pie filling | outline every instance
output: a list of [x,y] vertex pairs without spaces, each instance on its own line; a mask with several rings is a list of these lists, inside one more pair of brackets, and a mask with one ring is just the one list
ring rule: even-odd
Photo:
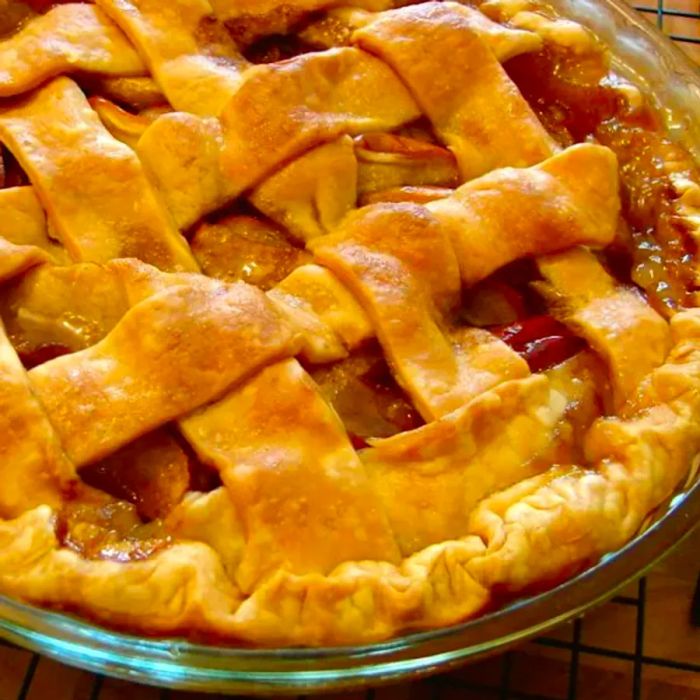
[[638,87],[611,72],[608,51],[588,30],[532,0],[486,0],[476,7],[445,0],[394,7],[391,0],[178,0],[167,11],[155,0],[98,0],[94,3],[10,2],[0,33],[0,592],[46,607],[70,610],[112,626],[147,635],[183,635],[236,644],[312,646],[365,643],[464,621],[514,597],[561,582],[633,538],[656,508],[685,483],[700,455],[700,314],[698,306],[697,242],[700,237],[700,172]]

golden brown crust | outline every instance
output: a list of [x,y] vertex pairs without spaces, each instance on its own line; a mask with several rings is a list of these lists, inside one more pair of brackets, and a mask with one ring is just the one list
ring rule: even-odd
[[[337,232],[310,243],[316,259],[331,269],[355,293],[372,320],[376,333],[401,383],[427,421],[454,410],[498,382],[527,374],[524,362],[498,343],[493,363],[488,362],[489,353],[479,350],[481,343],[445,333],[439,311],[450,307],[459,288],[456,263],[451,244],[455,244],[463,281],[476,282],[500,266],[526,254],[554,246],[609,241],[614,236],[618,203],[616,171],[608,149],[594,146],[574,147],[536,167],[524,170],[502,169],[461,187],[451,197],[424,207],[408,204],[376,204],[349,215]],[[599,175],[574,183],[579,162],[598,170]],[[532,212],[532,216],[522,216],[523,210]]]
[[390,438],[372,441],[372,447],[361,452],[362,460],[379,495],[403,554],[408,555],[432,544],[461,537],[467,533],[469,514],[479,501],[506,486],[531,476],[536,468],[532,461],[551,444],[557,423],[562,419],[566,403],[566,397],[552,391],[545,376],[535,375],[528,378],[505,382],[444,417],[416,430],[402,433]]
[[[77,85],[67,78],[57,78],[23,100],[9,106],[0,107],[0,138],[13,152],[29,175],[37,194],[54,224],[61,241],[75,260],[105,261],[117,257],[137,257],[167,270],[177,269],[192,270],[198,269],[185,242],[171,224],[168,214],[156,199],[135,154],[128,147],[114,139],[101,123]],[[132,202],[129,208],[124,208],[124,201]]]
[[236,609],[230,631],[244,639],[265,645],[291,644],[320,645],[362,644],[386,639],[400,630],[416,630],[455,623],[481,611],[488,602],[488,592],[467,573],[465,564],[484,547],[477,537],[470,537],[455,541],[450,541],[428,548],[404,561],[399,567],[380,562],[347,562],[325,577],[315,574],[298,576],[282,571],[271,577]]
[[550,299],[550,307],[560,319],[574,328],[578,335],[586,339],[608,364],[613,385],[615,407],[618,411],[635,392],[641,380],[665,360],[671,344],[670,329],[662,317],[650,307],[636,290],[616,283],[591,252],[584,249],[573,249],[564,253],[538,259],[538,267],[546,282],[537,286]]
[[351,350],[356,348],[364,341],[373,336],[373,328],[367,316],[358,302],[330,271],[316,264],[307,264],[297,268],[278,284],[270,294],[284,294],[296,306],[314,314],[325,325],[333,330],[336,335],[347,349]]
[[184,112],[175,112],[160,116],[143,133],[136,145],[136,150],[150,178],[170,212],[178,228],[182,230],[189,228],[205,214],[222,206],[235,196],[235,191],[223,174],[221,166],[222,131],[219,121],[213,118],[204,118]]
[[[597,471],[577,468],[552,470],[486,499],[473,513],[466,538],[432,545],[396,565],[376,562],[347,562],[325,575],[314,573],[300,575],[281,570],[270,576],[244,601],[223,575],[219,560],[206,545],[179,544],[137,565],[81,561],[77,555],[56,549],[49,508],[41,507],[0,526],[0,535],[9,543],[1,550],[5,573],[0,579],[2,589],[38,602],[77,606],[102,620],[163,632],[200,629],[262,644],[335,644],[377,641],[403,630],[450,624],[476,614],[489,602],[488,587],[517,591],[542,580],[554,580],[618,546],[636,530],[649,510],[666,497],[686,472],[690,457],[700,450],[698,383],[700,379],[700,315],[694,311],[681,314],[673,322],[675,346],[666,364],[656,370],[641,390],[650,406],[633,418],[599,420],[589,442],[589,457],[600,465]],[[113,583],[116,570],[125,578],[128,607],[124,602],[124,592]],[[524,380],[533,386],[547,384],[541,377]],[[237,529],[234,521],[228,520],[233,536]],[[139,590],[140,604],[130,597]]]
[[319,53],[305,54],[281,63],[255,66],[246,71],[243,82],[221,114],[224,136],[223,166],[237,193],[257,185],[277,168],[315,146],[343,135],[375,130],[389,130],[418,117],[420,112],[407,90],[384,63],[364,52],[354,48],[340,48]]
[[299,355],[305,361],[313,364],[333,362],[347,357],[348,353],[340,338],[332,327],[326,323],[302,300],[277,288],[268,291],[268,296],[297,335],[300,343]]
[[339,418],[321,396],[312,380],[295,360],[288,360],[265,369],[249,382],[217,403],[181,421],[182,430],[201,458],[217,467],[234,502],[246,535],[246,542],[236,579],[242,590],[250,594],[262,579],[280,567],[297,574],[329,572],[342,561],[367,559],[397,561],[398,550],[381,508]]
[[[50,361],[33,369],[29,374],[34,389],[46,409],[67,453],[77,466],[100,458],[148,431],[219,397],[234,383],[262,365],[294,351],[293,336],[261,292],[241,283],[227,285],[203,279],[199,287],[176,286],[156,294],[133,307],[104,339],[88,349]],[[186,379],[179,370],[183,365],[193,369]],[[115,415],[122,416],[117,425],[114,420]]]
[[62,500],[62,490],[76,479],[75,469],[67,458],[22,366],[0,323],[0,431],[3,437],[0,443],[0,474],[4,485],[0,492],[0,517],[13,517],[39,504],[47,504],[53,507],[59,506]]
[[463,283],[470,286],[484,278],[506,263],[524,256],[553,252],[581,244],[601,247],[611,242],[615,234],[620,206],[616,157],[608,148],[590,144],[580,144],[573,146],[535,166],[525,169],[502,168],[463,185],[452,196],[426,205],[448,230],[459,261]]
[[14,35],[0,41],[0,97],[18,95],[31,89],[49,79],[62,74],[80,72],[119,76],[138,76],[146,74],[146,66],[123,34],[99,9],[89,4],[70,3],[56,6],[44,14],[30,20]]
[[28,186],[19,186],[0,189],[0,237],[13,244],[20,246],[35,246],[47,252],[51,260],[60,263],[68,263],[67,252],[58,244],[49,238],[45,213],[32,187]]
[[[0,191],[0,311],[7,330],[0,343],[0,591],[150,634],[202,634],[258,644],[353,644],[465,620],[510,595],[559,580],[628,540],[681,481],[700,450],[700,314],[684,311],[668,324],[630,290],[613,282],[591,252],[571,246],[604,247],[614,238],[621,206],[613,151],[587,142],[560,151],[498,62],[553,42],[588,51],[581,28],[530,12],[527,0],[492,9],[525,30],[499,26],[474,9],[452,2],[426,2],[376,14],[354,8],[315,18],[308,12],[334,4],[325,0],[217,2],[218,19],[207,0],[98,0],[115,25],[92,6],[70,5],[51,11],[0,45],[0,55],[53,32],[57,38],[16,63],[18,91],[73,69],[66,48],[71,39],[90,101],[64,76],[0,107],[0,137],[17,155],[21,168],[9,160],[9,181],[34,185]],[[491,331],[465,325],[461,294],[499,268],[527,256],[537,256],[547,308],[589,341],[590,347],[541,374],[531,374],[537,347],[581,348],[553,319],[527,319],[531,304],[497,277],[479,287],[509,290],[516,327]],[[311,19],[307,32],[246,47],[249,64],[220,22],[244,41]],[[694,222],[697,191],[674,179],[683,226]],[[104,77],[133,74],[110,54],[123,38],[117,24],[136,46],[118,57],[155,77]],[[354,416],[343,426],[326,394],[344,416],[354,397],[346,385],[358,386]],[[603,362],[609,363],[615,402],[611,416]],[[314,383],[314,377],[345,376],[346,386]],[[357,0],[367,10],[386,10],[385,0]],[[354,211],[358,195],[380,202]],[[554,335],[531,339],[534,323]],[[176,229],[191,228],[191,250]],[[306,40],[328,50],[304,54]],[[309,248],[296,247],[284,229]],[[66,250],[51,241],[55,229]]]
[[[196,538],[210,545],[176,544],[122,571],[138,587],[148,577],[148,600],[156,622],[147,621],[143,606],[125,611],[112,586],[113,562],[87,562],[54,547],[39,569],[30,567],[4,587],[12,592],[22,584],[29,599],[86,607],[100,604],[99,619],[167,632],[200,629],[260,643],[341,643],[378,640],[400,631],[456,622],[481,610],[489,602],[488,586],[521,586],[519,565],[496,561],[492,541],[484,552],[480,521],[470,514],[478,498],[547,465],[535,458],[545,453],[568,402],[542,376],[506,382],[464,407],[465,400],[510,377],[528,374],[524,362],[486,331],[442,329],[441,311],[450,309],[461,282],[444,223],[417,205],[380,205],[351,216],[339,232],[319,238],[314,252],[348,283],[350,273],[360,281],[348,285],[365,305],[372,323],[333,287],[339,283],[328,270],[312,266],[296,271],[271,295],[301,299],[304,311],[356,342],[376,331],[382,339],[382,316],[393,308],[384,302],[376,313],[366,303],[368,291],[397,299],[391,333],[417,298],[464,380],[456,412],[417,431],[380,442],[365,453],[368,478],[332,412],[294,360],[273,365],[216,404],[180,421],[182,431],[203,457],[220,467],[227,490],[190,498],[170,516],[168,530],[184,540]],[[131,309],[106,337],[88,350],[43,364],[28,374],[76,465],[104,455],[149,428],[182,415],[218,396],[251,366],[298,350],[289,331],[282,342],[277,330],[256,360],[250,346],[233,339],[265,315],[259,307],[237,324],[225,295],[244,290],[186,274],[164,274],[137,262],[117,261],[99,269],[108,286],[117,283]],[[135,416],[131,427],[121,420],[121,434],[105,430],[114,405],[76,422],[64,407],[79,404],[65,394],[78,388],[83,395],[100,396],[119,387],[118,376],[145,383],[137,406],[125,404],[120,413]],[[512,443],[528,450],[496,458],[513,466],[463,497],[450,474],[462,480],[464,460],[477,464],[502,447],[502,429],[493,441],[494,417],[503,414],[503,430],[515,432]],[[420,502],[414,515],[398,517],[388,493],[418,494],[413,477],[442,464],[447,476],[431,481],[444,520],[420,517]],[[99,588],[79,603],[61,584],[64,579],[77,589],[91,584]],[[174,382],[168,367],[198,367],[184,391],[181,376]],[[563,568],[580,554],[576,546],[552,561]],[[220,578],[225,569],[250,596],[242,602],[238,589]],[[402,450],[420,454],[415,471],[407,470]],[[334,536],[328,530],[329,517],[324,508],[341,515]],[[135,349],[136,328],[148,328],[147,342]],[[280,519],[280,490],[289,494],[281,503],[295,514]],[[204,330],[202,314],[212,301],[211,328]],[[99,392],[85,390],[85,377],[96,380]],[[183,556],[194,558],[199,574],[184,565]],[[403,301],[396,291],[406,288],[418,291]],[[377,513],[371,534],[361,535],[371,524],[367,513]],[[408,558],[399,564],[395,537]],[[108,383],[100,378],[102,366],[111,370]],[[181,359],[163,363],[163,350]],[[353,480],[364,495],[346,491]],[[390,286],[383,280],[387,270],[394,270]],[[366,506],[376,492],[380,498],[372,509]],[[478,381],[480,365],[491,379]],[[296,509],[302,502],[308,528]],[[129,365],[128,357],[139,357],[138,367]],[[523,430],[540,440],[522,440]],[[501,353],[504,365],[499,369],[494,359]],[[312,537],[321,538],[315,547],[307,547]],[[171,587],[169,597],[162,592],[167,580]],[[190,329],[189,309],[197,310]],[[172,596],[182,602],[173,612]],[[443,402],[440,416],[451,410]],[[363,563],[347,559],[379,559]],[[361,516],[352,510],[362,503]]]
[[127,35],[139,50],[154,77],[170,103],[175,109],[205,116],[216,116],[238,88],[241,73],[249,65],[239,53],[223,26],[219,24],[207,0],[174,0],[169,3],[169,12],[163,12],[163,5],[157,0],[99,0],[97,4]]
[[[360,47],[375,54],[391,65],[406,84],[442,139],[456,156],[463,180],[506,165],[521,167],[535,164],[556,152],[556,145],[498,62],[514,55],[539,48],[540,41],[535,34],[505,28],[492,22],[477,10],[452,2],[427,2],[380,14],[377,19],[354,33],[354,40]],[[512,117],[511,128],[503,129],[501,117],[504,113]],[[439,78],[436,74],[434,61],[440,65]],[[422,60],[428,54],[434,58],[430,61]]]
[[[457,303],[460,290],[459,271],[454,253],[440,223],[426,208],[410,204],[388,204],[365,207],[351,213],[339,228],[331,234],[311,242],[310,248],[317,258],[324,257],[322,251],[334,247],[340,250],[346,245],[394,258],[405,268],[406,274],[411,275],[419,282],[429,299],[442,311],[454,308]],[[367,264],[374,270],[379,266],[370,260]]]
[[338,232],[312,242],[312,249],[317,260],[331,269],[359,299],[372,322],[379,339],[400,383],[413,399],[417,408],[427,420],[449,412],[473,397],[474,386],[469,375],[468,357],[453,343],[442,329],[437,304],[444,308],[453,304],[459,285],[458,269],[449,244],[436,220],[423,207],[407,204],[370,206],[350,215]]
[[284,227],[300,241],[307,241],[330,232],[338,226],[345,215],[356,205],[357,181],[357,162],[355,158],[352,139],[347,135],[311,150],[271,176],[251,193],[250,200],[259,210]]

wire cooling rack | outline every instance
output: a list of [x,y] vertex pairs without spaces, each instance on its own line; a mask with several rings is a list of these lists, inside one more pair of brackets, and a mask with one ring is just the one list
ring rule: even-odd
[[700,63],[700,3],[696,0],[629,0],[632,5],[672,39],[694,59]]
[[[645,14],[654,15],[656,26],[667,33],[673,40],[682,44],[700,44],[700,36],[691,31],[687,31],[688,26],[697,30],[697,26],[692,26],[694,22],[700,20],[700,12],[696,11],[681,9],[677,9],[672,5],[679,4],[685,5],[689,3],[674,3],[673,0],[658,0],[655,6],[643,5],[635,5],[635,9]],[[674,30],[673,24],[679,25],[678,19],[690,20],[686,25],[686,29],[682,29]],[[674,32],[679,30],[679,34]]]
[[[633,595],[616,596],[608,606],[606,614],[612,614],[615,607],[632,612],[631,626],[634,638],[629,650],[586,642],[585,635],[587,621],[581,617],[568,626],[568,633],[542,637],[534,641],[534,647],[555,653],[564,672],[560,674],[551,693],[520,688],[514,671],[520,652],[509,652],[491,661],[471,667],[465,671],[436,676],[401,688],[372,689],[357,693],[334,695],[335,700],[462,700],[585,700],[590,697],[603,697],[603,693],[582,688],[588,668],[582,661],[585,657],[620,663],[631,678],[631,687],[622,694],[614,695],[615,700],[644,700],[644,676],[654,668],[691,674],[697,681],[690,695],[681,690],[677,700],[700,698],[700,642],[691,660],[672,658],[646,653],[648,592],[647,579],[640,579]],[[61,688],[60,665],[42,659],[39,655],[21,651],[0,639],[0,700],[115,700],[122,697],[131,700],[186,700],[190,698],[215,696],[196,696],[164,689],[160,690],[111,681],[102,676],[66,669],[74,676],[69,688]],[[674,40],[693,58],[700,63],[700,0],[641,0],[633,6]],[[689,603],[690,624],[700,629],[700,577]],[[18,674],[12,674],[14,682],[3,680],[2,667],[15,665],[24,669]],[[41,672],[40,664],[53,664],[45,674]],[[661,698],[671,697],[663,690],[653,696]],[[553,673],[550,666],[544,673]]]

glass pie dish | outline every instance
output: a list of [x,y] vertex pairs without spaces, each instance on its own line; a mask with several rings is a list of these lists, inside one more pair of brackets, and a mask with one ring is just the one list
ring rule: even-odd
[[[543,594],[523,598],[471,622],[431,632],[403,636],[387,642],[355,647],[256,650],[197,644],[178,639],[156,640],[110,632],[66,615],[46,612],[5,598],[0,599],[0,632],[10,640],[68,663],[104,673],[174,687],[225,692],[300,692],[380,683],[431,672],[502,649],[579,614],[608,597],[653,564],[688,533],[700,517],[700,485],[690,484],[661,507],[642,535],[580,575]],[[692,66],[677,50],[628,9],[614,1],[553,3],[559,12],[588,26],[613,49],[615,71],[629,77],[653,96],[671,131],[697,159],[700,146],[700,82]]]

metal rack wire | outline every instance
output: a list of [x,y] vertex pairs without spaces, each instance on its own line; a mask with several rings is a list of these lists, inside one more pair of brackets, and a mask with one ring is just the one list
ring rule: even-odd
[[658,28],[668,34],[671,39],[677,42],[688,44],[700,45],[700,31],[694,36],[684,33],[677,34],[672,32],[667,31],[666,22],[667,18],[681,18],[689,20],[693,28],[698,29],[696,23],[700,23],[700,6],[697,12],[688,11],[669,7],[664,3],[669,0],[657,0],[655,7],[634,5],[635,9],[644,14],[655,15],[656,19],[655,23]]

